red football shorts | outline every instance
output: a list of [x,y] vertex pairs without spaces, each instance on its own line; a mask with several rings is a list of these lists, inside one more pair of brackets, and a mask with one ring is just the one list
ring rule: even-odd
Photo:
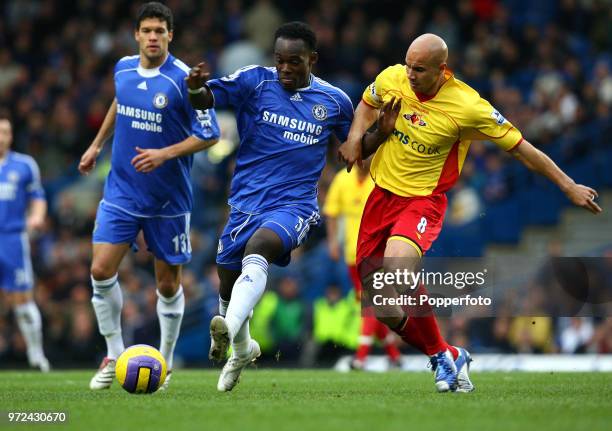
[[421,197],[402,197],[376,186],[371,193],[367,201],[361,221],[357,247],[357,265],[360,266],[363,261],[370,258],[381,259],[384,255],[386,244],[390,237],[396,237],[412,245],[423,255],[437,238],[441,230],[447,205],[447,199],[445,194],[438,194]]

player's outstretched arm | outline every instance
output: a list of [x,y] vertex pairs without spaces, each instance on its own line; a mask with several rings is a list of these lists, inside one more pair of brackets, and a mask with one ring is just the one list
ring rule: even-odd
[[108,110],[102,125],[92,143],[82,156],[78,168],[80,173],[87,176],[95,167],[97,158],[103,147],[105,141],[113,134],[117,110],[117,100],[115,98]]
[[206,83],[210,75],[205,62],[201,62],[190,70],[189,74],[185,79],[187,84],[189,96],[189,100],[192,106],[196,109],[202,109],[202,110],[211,108],[214,104],[214,99],[212,94]]
[[545,176],[549,179],[561,189],[572,203],[578,206],[586,209],[594,214],[600,213],[603,209],[594,201],[598,194],[594,189],[580,184],[577,184],[564,172],[545,154],[524,139],[519,146],[512,151],[512,155],[523,163],[531,170],[539,173]]
[[210,147],[219,141],[218,139],[206,140],[202,140],[191,135],[185,140],[173,145],[159,149],[144,149],[136,147],[137,154],[130,162],[138,172],[147,173],[152,171],[160,166],[166,161],[175,158],[195,153]]
[[362,153],[362,138],[365,133],[374,123],[378,117],[378,110],[362,101],[361,101],[356,109],[347,140],[338,148],[338,156],[340,161],[346,163],[348,172],[350,172],[354,164],[357,163],[361,166],[361,162],[363,158]]

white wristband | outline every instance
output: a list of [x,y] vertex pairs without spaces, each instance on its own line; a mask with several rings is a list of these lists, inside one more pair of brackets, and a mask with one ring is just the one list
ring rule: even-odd
[[191,94],[200,94],[204,92],[205,90],[205,88],[203,86],[197,89],[194,89],[188,88],[188,93]]

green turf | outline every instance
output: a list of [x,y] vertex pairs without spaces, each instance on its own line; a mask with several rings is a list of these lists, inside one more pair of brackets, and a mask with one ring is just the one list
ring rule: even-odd
[[478,390],[470,394],[436,394],[431,374],[394,372],[381,374],[355,372],[347,374],[325,371],[254,370],[248,369],[236,389],[230,393],[218,393],[215,389],[218,371],[176,371],[169,392],[150,395],[130,395],[114,383],[110,391],[92,392],[86,388],[92,373],[80,371],[55,372],[45,375],[33,372],[0,372],[0,410],[5,417],[7,411],[67,411],[69,416],[68,423],[56,426],[40,425],[35,426],[10,425],[0,419],[0,429],[69,429],[90,431],[99,430],[110,431],[131,429],[176,431],[181,430],[317,430],[377,431],[382,430],[514,430],[596,430],[609,429],[612,422],[612,373],[481,373],[472,376]]

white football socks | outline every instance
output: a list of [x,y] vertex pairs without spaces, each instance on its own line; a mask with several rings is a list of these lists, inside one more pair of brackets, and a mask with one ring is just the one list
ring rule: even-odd
[[26,343],[28,360],[32,366],[38,364],[39,360],[44,359],[42,340],[42,322],[41,315],[37,306],[32,300],[25,303],[17,305],[14,310],[18,326],[23,336]]
[[182,286],[181,285],[175,295],[169,298],[164,297],[158,290],[157,293],[158,298],[157,305],[157,311],[160,327],[161,338],[160,343],[160,350],[166,361],[168,370],[172,370],[174,350],[179,336],[180,329],[185,307],[185,299]]
[[[243,356],[249,354],[249,349],[251,338],[250,334],[249,321],[253,314],[253,310],[251,312],[234,337],[232,343],[232,347],[237,356]],[[226,316],[228,306],[230,301],[223,300],[219,295],[219,314],[224,317]]]
[[111,359],[116,359],[125,349],[123,342],[121,330],[121,312],[123,304],[122,293],[118,281],[118,275],[116,274],[112,278],[105,280],[96,280],[92,278],[93,293],[92,302],[97,319],[100,333],[105,337],[107,346],[107,357]]
[[239,356],[248,353],[248,348],[250,344],[249,324],[248,320],[255,306],[261,298],[265,290],[267,279],[267,275],[268,263],[262,255],[253,254],[245,256],[242,262],[242,272],[233,287],[231,299],[227,308],[225,319],[228,327],[230,339],[232,340],[235,353]]

